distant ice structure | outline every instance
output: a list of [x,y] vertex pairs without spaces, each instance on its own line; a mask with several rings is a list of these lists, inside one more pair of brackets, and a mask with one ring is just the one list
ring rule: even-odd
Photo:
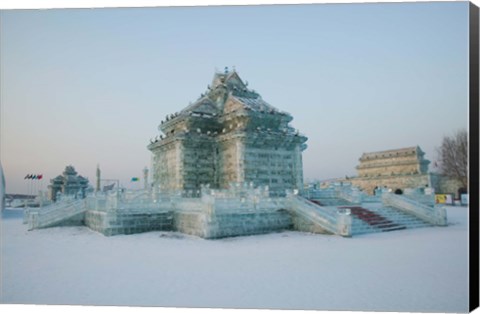
[[86,194],[86,190],[88,187],[88,180],[77,173],[72,165],[70,165],[65,167],[65,169],[62,174],[50,180],[50,185],[48,186],[49,192],[49,200],[56,201],[58,195],[63,194],[70,195],[74,195],[83,198]]

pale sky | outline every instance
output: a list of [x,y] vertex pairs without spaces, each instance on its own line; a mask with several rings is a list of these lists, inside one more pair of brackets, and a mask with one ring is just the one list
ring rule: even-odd
[[270,104],[294,116],[291,125],[308,137],[308,147],[303,155],[305,179],[324,179],[356,175],[355,168],[361,153],[419,145],[433,163],[443,136],[468,127],[468,2],[430,3],[334,4],[272,6],[94,9],[4,10],[0,12],[1,119],[0,158],[5,173],[7,193],[27,193],[26,174],[44,174],[43,188],[70,163],[94,185],[96,164],[100,165],[103,178],[118,179],[126,187],[142,187],[129,182],[131,177],[141,177],[143,167],[150,167],[151,154],[146,147],[150,139],[159,134],[157,127],[165,115],[181,110],[203,93],[213,77],[215,69],[234,66],[241,77]]

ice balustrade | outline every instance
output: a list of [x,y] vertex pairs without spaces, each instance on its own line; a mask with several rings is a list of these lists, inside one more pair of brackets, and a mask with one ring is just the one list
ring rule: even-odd
[[175,198],[171,200],[170,204],[173,211],[195,212],[202,211],[207,211],[208,207],[206,203],[201,200],[203,199],[197,198]]
[[269,212],[276,211],[284,207],[284,198],[278,197],[270,197],[268,186],[263,186],[256,188],[253,187],[253,183],[248,184],[244,183],[231,183],[229,189],[211,189],[207,186],[202,187],[201,194],[201,200],[205,205],[205,210],[212,214],[223,214],[249,212]]
[[109,202],[114,206],[116,210],[132,212],[140,211],[145,213],[153,213],[167,210],[171,210],[171,200],[176,196],[157,193],[150,190],[144,190],[136,191],[128,190],[126,191],[121,191],[116,194],[109,195]]
[[33,204],[37,205],[37,207],[28,207],[28,202],[23,202],[25,207],[23,211],[23,224],[28,224],[32,214],[45,213],[49,212],[49,215],[53,215],[53,212],[60,210],[59,214],[62,208],[66,206],[75,200],[79,200],[73,195],[63,195],[59,194],[57,202],[53,202],[47,199],[46,195],[42,195],[42,192],[41,194],[35,198],[36,202],[30,202]]
[[150,190],[120,190],[110,191],[105,193],[101,192],[87,196],[87,207],[93,210],[102,211],[155,212],[167,210],[176,211],[204,211],[210,213],[224,213],[260,211],[274,211],[280,209],[284,203],[281,198],[269,197],[269,191],[267,186],[254,188],[252,183],[248,184],[244,183],[232,183],[228,189],[211,189],[209,185],[202,186],[200,190],[165,192]]
[[365,202],[380,202],[381,200],[378,195],[374,196],[369,195],[355,187],[348,184],[337,184],[332,185],[325,188],[315,189],[309,189],[304,192],[304,196],[309,199],[333,199],[338,198],[343,199],[351,203],[359,204]]
[[271,197],[270,195],[268,186],[253,187],[253,183],[231,183],[229,189],[219,190],[208,189],[208,186],[202,188],[202,201],[210,207],[214,211],[218,211],[222,213],[243,212],[269,212],[278,210],[285,207],[284,197]]
[[361,204],[362,202],[363,194],[365,194],[358,189],[359,188],[351,187],[339,187],[341,188],[337,188],[337,197],[345,200],[351,203],[357,204]]
[[259,197],[231,198],[216,198],[215,196],[207,195],[202,196],[202,201],[208,209],[206,209],[215,213],[230,213],[253,212],[269,212],[278,210],[284,208],[284,202],[282,198],[276,198],[260,199]]
[[433,189],[431,188],[405,188],[403,196],[415,200],[429,206],[433,207],[435,204],[435,194]]
[[140,212],[157,212],[163,210],[165,206],[169,203],[171,196],[165,197],[165,195],[161,195],[148,190],[142,190],[138,191],[134,190],[123,190],[120,189],[116,190],[103,193],[104,192],[88,195],[86,199],[88,209],[99,211],[117,211]]
[[260,186],[255,189],[253,182],[248,183],[244,182],[242,183],[234,182],[230,182],[228,189],[211,189],[209,184],[201,186],[201,191],[200,189],[201,196],[206,194],[209,195],[213,195],[219,199],[223,198],[242,197],[246,197],[259,196],[269,198],[269,186]]
[[291,212],[317,224],[326,231],[343,236],[352,236],[352,219],[350,215],[350,211],[347,209],[336,209],[327,207],[323,207],[311,202],[304,198],[290,193],[287,197],[287,207]]
[[421,203],[412,199],[398,195],[390,193],[384,193],[382,196],[382,201],[384,206],[390,206],[407,213],[415,216],[422,220],[437,226],[447,226],[447,221],[446,210],[442,207],[432,207]]
[[312,189],[308,189],[304,191],[304,196],[309,199],[320,199],[337,198],[337,192],[335,188],[333,187],[326,187],[328,188]]
[[28,211],[28,222],[29,230],[45,227],[64,220],[86,211],[86,201],[83,199],[76,199],[73,197],[64,197],[52,205],[44,207],[34,208],[36,209],[30,208]]

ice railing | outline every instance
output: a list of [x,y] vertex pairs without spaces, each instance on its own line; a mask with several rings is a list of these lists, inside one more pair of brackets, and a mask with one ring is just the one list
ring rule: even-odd
[[260,187],[254,188],[252,183],[248,184],[244,183],[231,183],[228,189],[211,189],[209,185],[204,185],[198,190],[189,190],[169,192],[164,192],[152,190],[117,190],[89,195],[86,200],[87,208],[91,210],[104,211],[153,212],[166,210],[177,211],[202,211],[210,213],[233,213],[259,211],[274,211],[283,207],[283,198],[269,197],[269,191],[268,187]]
[[[24,208],[23,213],[23,224],[28,224],[29,219],[31,213],[36,213],[41,210],[52,210],[55,208],[61,208],[65,203],[75,199],[75,195],[63,195],[59,194],[57,203],[51,200],[47,199],[46,193],[39,192],[39,194],[34,199],[27,202],[23,200],[20,201],[23,203]],[[35,207],[31,206],[34,205]]]
[[404,191],[403,196],[407,197],[408,198],[419,202],[425,205],[427,205],[431,207],[435,206],[435,193],[433,188],[427,188],[429,187],[423,188],[405,188]]
[[95,194],[88,195],[86,199],[86,205],[89,210],[104,211],[113,211],[144,212],[156,212],[164,210],[169,210],[171,207],[171,200],[175,195],[171,194],[159,193],[149,190],[126,190],[118,189],[113,191],[103,192],[98,192]]
[[39,203],[37,207],[27,207],[28,203],[24,203],[25,208],[23,212],[23,222],[24,224],[28,223],[29,218],[31,214],[36,214],[41,211],[44,212],[53,212],[58,210],[70,203],[76,199],[74,195],[63,195],[59,194],[57,197],[57,201],[52,203],[51,201],[46,202],[43,198]]
[[397,195],[390,193],[384,193],[382,196],[382,201],[384,206],[390,206],[405,212],[413,215],[425,221],[434,225],[441,226],[447,226],[447,217],[445,208],[441,207],[432,207],[421,203],[412,199],[403,196]]
[[34,208],[29,209],[27,215],[29,230],[32,230],[37,228],[41,228],[63,220],[86,211],[85,200],[83,199],[77,199],[72,196],[65,196],[53,204],[48,206],[32,209]]
[[359,190],[358,188],[350,186],[342,186],[337,188],[336,187],[338,199],[339,198],[343,199],[351,203],[357,204],[361,204],[363,200],[364,193]]
[[243,183],[235,182],[230,182],[227,189],[211,189],[209,184],[202,185],[200,190],[201,196],[206,195],[210,195],[214,196],[218,199],[225,198],[248,197],[259,196],[264,197],[268,197],[270,193],[268,186],[261,186],[255,187],[253,182],[241,182]]
[[201,193],[201,202],[206,205],[203,209],[212,214],[223,214],[249,212],[273,212],[284,208],[284,198],[280,197],[271,197],[270,195],[268,186],[262,186],[255,188],[253,183],[231,183],[228,189],[210,189],[209,185],[202,186]]
[[287,206],[291,211],[307,220],[314,222],[327,231],[336,234],[343,236],[352,236],[352,220],[349,209],[332,209],[334,208],[320,206],[300,196],[292,194],[287,194]]
[[369,195],[362,191],[356,187],[348,183],[334,183],[334,184],[324,188],[316,189],[312,188],[310,189],[306,189],[303,193],[304,196],[309,199],[343,199],[351,203],[358,204],[366,202],[380,202],[381,198],[377,195]]

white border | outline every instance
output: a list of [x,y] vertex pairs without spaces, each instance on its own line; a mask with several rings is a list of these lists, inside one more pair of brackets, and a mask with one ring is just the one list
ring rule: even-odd
[[[433,1],[423,0],[406,0],[402,1],[394,0],[366,1],[357,0],[349,1],[342,1],[335,0],[325,1],[273,0],[260,0],[256,1],[240,0],[177,0],[139,0],[135,1],[129,0],[70,0],[66,1],[52,0],[40,0],[36,1],[28,0],[4,0],[0,2],[0,9],[38,9],[61,8],[95,8],[118,7],[148,7],[171,6],[207,6],[230,5],[263,5],[286,4],[336,3],[371,3],[426,2],[467,2],[463,0],[437,0]],[[472,0],[479,7],[480,0]]]

